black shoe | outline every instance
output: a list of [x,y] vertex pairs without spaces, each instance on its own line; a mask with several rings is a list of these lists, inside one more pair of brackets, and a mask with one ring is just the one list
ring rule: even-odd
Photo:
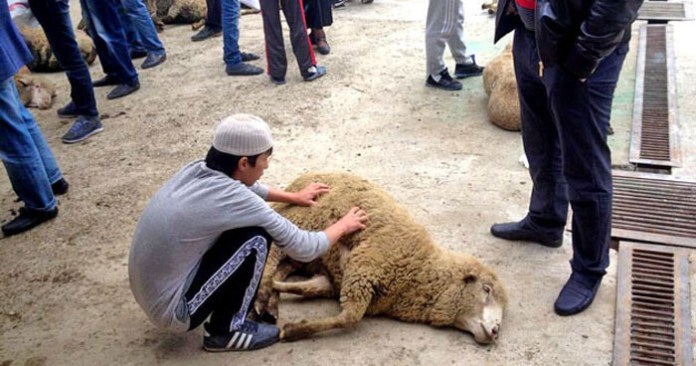
[[8,223],[2,226],[2,232],[6,237],[24,232],[33,228],[44,222],[56,217],[58,213],[58,209],[57,207],[49,211],[39,211],[23,207],[19,209],[19,215]]
[[286,79],[283,77],[278,77],[270,76],[270,81],[276,85],[283,85],[286,83]]
[[516,222],[496,224],[492,225],[490,231],[493,236],[504,239],[509,240],[534,242],[548,247],[555,248],[559,247],[563,244],[562,229],[560,235],[554,235],[542,234],[534,230],[526,219]]
[[147,51],[143,50],[140,50],[136,51],[131,51],[130,54],[130,58],[133,59],[137,59],[146,57],[148,55]]
[[563,316],[573,315],[581,312],[591,305],[595,297],[601,282],[601,278],[591,278],[582,274],[572,273],[568,281],[562,289],[554,305],[554,309],[557,314]]
[[315,65],[316,66],[312,66],[308,71],[308,74],[305,76],[303,76],[304,80],[309,82],[317,79],[323,76],[327,73],[327,70],[325,66]]
[[455,68],[455,72],[454,74],[457,79],[460,79],[475,76],[479,76],[483,74],[484,67],[478,66],[475,61],[475,56],[473,55],[471,56],[472,64],[457,64]]
[[195,42],[202,41],[212,37],[218,36],[222,34],[222,29],[214,28],[207,25],[205,25],[198,33],[191,37],[191,40]]
[[429,75],[426,81],[426,86],[430,87],[439,88],[444,90],[453,91],[462,90],[462,84],[452,78],[448,72],[446,68],[440,73],[440,80],[436,81]]
[[[329,54],[331,49],[330,46],[326,40],[327,39],[318,39],[317,42],[317,50],[320,54],[324,55],[328,55]],[[321,44],[323,40],[323,44],[320,45],[320,42]]]
[[207,351],[211,352],[244,351],[255,350],[267,347],[279,341],[279,329],[275,326],[256,322],[246,319],[239,329],[229,333],[219,334],[211,334],[211,328],[209,323],[204,324],[205,332],[203,344],[203,348]]
[[167,57],[165,52],[154,52],[148,54],[147,57],[141,66],[142,69],[146,69],[154,67],[158,65],[159,65],[165,61]]
[[260,59],[260,56],[257,55],[253,53],[240,52],[241,54],[241,58],[242,62],[246,62],[253,61]]
[[226,66],[226,73],[231,76],[245,76],[258,75],[263,73],[264,71],[262,68],[249,64],[242,62],[233,66]]
[[134,84],[120,84],[115,88],[107,95],[107,99],[111,100],[123,97],[128,95],[140,89],[140,85],[138,81]]
[[69,188],[69,184],[64,178],[60,178],[59,180],[51,184],[51,188],[54,195],[58,196],[67,193],[67,192]]
[[58,109],[57,111],[57,115],[64,118],[77,117],[80,115],[80,112],[75,104],[72,101],[63,107]]
[[97,80],[92,83],[93,87],[98,87],[116,85],[120,84],[118,80],[109,75],[107,75],[101,79]]

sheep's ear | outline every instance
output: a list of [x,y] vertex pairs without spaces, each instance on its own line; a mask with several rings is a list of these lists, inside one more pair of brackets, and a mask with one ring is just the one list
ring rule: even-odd
[[466,274],[464,278],[464,282],[467,284],[473,283],[473,282],[477,281],[477,276],[476,276],[472,274]]

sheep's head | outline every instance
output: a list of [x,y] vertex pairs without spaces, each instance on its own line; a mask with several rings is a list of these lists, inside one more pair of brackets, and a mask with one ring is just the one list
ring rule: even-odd
[[490,270],[479,264],[472,272],[465,269],[461,272],[453,273],[452,283],[440,296],[431,313],[431,322],[435,325],[450,326],[472,333],[477,343],[486,344],[495,342],[499,335],[504,310],[507,304],[507,295],[505,290],[496,275]]

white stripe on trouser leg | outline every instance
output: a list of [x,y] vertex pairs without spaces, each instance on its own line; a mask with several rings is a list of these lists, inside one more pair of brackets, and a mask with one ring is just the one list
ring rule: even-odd
[[187,304],[190,315],[194,314],[203,303],[237,270],[254,249],[257,253],[253,276],[251,281],[245,292],[244,299],[240,310],[234,317],[230,328],[230,332],[239,327],[243,321],[244,317],[255,291],[263,271],[266,255],[267,257],[267,243],[265,238],[261,236],[255,236],[240,246],[238,250],[212,275]]
[[239,332],[235,332],[235,333],[231,339],[228,343],[226,347],[227,348],[232,348],[234,344],[235,340],[236,341],[240,334]]

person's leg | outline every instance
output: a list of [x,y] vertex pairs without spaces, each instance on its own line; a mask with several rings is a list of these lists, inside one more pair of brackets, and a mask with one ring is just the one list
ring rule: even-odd
[[256,324],[245,319],[255,297],[264,267],[271,240],[270,236],[261,228],[243,228],[224,232],[213,246],[203,257],[197,273],[185,294],[190,318],[189,330],[196,328],[210,316],[210,321],[205,327],[204,348],[214,351],[256,349],[269,345],[277,341],[278,331],[274,326]]
[[240,13],[240,4],[239,0],[221,0],[222,12],[223,46],[223,58],[227,66],[233,66],[242,62],[241,55],[238,44],[239,38],[239,30],[238,26]]
[[305,79],[311,76],[313,72],[311,68],[316,65],[316,58],[309,39],[305,20],[302,0],[281,0],[282,10],[285,16],[290,32],[290,37],[293,50],[297,60],[300,72]]
[[206,0],[207,8],[207,12],[205,25],[219,31],[223,28],[222,27],[221,0]]
[[145,50],[149,53],[163,54],[165,51],[164,47],[159,38],[153,21],[149,14],[146,6],[143,0],[120,0],[122,3],[126,14],[133,28],[140,38],[141,43]]
[[446,90],[460,90],[463,86],[457,81],[452,79],[446,67],[443,57],[445,46],[447,41],[455,32],[455,24],[457,16],[456,10],[456,5],[459,0],[429,0],[426,22],[426,35],[425,39],[426,59],[426,85],[431,87],[440,88]]
[[[51,190],[51,179],[60,180],[61,174],[50,150],[41,136],[35,121],[21,104],[14,82],[13,77],[0,82],[0,155],[9,177],[12,187],[28,209],[40,212],[50,212],[56,208],[56,199]],[[48,162],[48,168],[43,162]],[[40,145],[36,144],[37,140]]]
[[271,78],[279,80],[284,80],[287,69],[287,64],[280,14],[279,0],[260,0],[262,12],[267,63],[268,67],[267,72]]
[[140,34],[136,28],[129,15],[129,4],[126,4],[126,0],[116,0],[116,7],[119,15],[119,19],[122,25],[129,48],[131,58],[136,55],[140,55],[146,51],[141,38]]
[[105,73],[113,82],[105,85],[123,84],[132,86],[139,85],[137,73],[131,61],[126,38],[116,8],[115,0],[81,0],[81,4],[89,16],[91,30],[94,35],[94,40],[97,51]]
[[474,55],[467,55],[466,51],[467,49],[464,39],[464,8],[462,0],[457,0],[456,9],[456,14],[455,31],[448,40],[448,45],[456,64],[454,73],[456,78],[460,79],[463,78],[482,75],[483,71],[483,67],[481,67],[476,64]]
[[66,116],[75,116],[82,115],[90,117],[97,116],[98,112],[91,79],[88,68],[82,57],[73,32],[69,11],[68,0],[29,0],[32,11],[43,28],[52,51],[65,70],[71,86],[72,107],[68,106],[67,110],[63,109]]

